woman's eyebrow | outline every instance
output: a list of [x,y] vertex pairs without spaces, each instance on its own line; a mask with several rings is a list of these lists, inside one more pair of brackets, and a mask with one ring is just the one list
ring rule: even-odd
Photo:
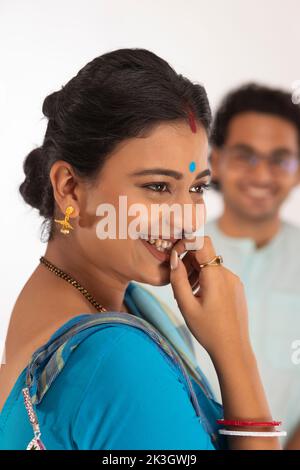
[[[181,173],[177,171],[169,169],[163,168],[153,168],[149,169],[146,169],[140,170],[130,174],[130,176],[135,176],[156,175],[163,175],[172,177],[178,180],[182,179],[184,175]],[[201,178],[205,176],[210,176],[211,172],[209,168],[207,168],[196,175],[195,179],[197,179]]]

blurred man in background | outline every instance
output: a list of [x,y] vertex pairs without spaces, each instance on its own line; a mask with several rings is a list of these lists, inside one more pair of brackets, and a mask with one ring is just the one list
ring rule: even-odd
[[280,208],[300,180],[300,108],[292,102],[290,93],[254,84],[248,84],[228,94],[215,114],[211,143],[212,147],[211,156],[212,182],[222,194],[224,203],[224,213],[217,219],[207,223],[206,234],[211,236],[217,252],[222,254],[225,265],[239,276],[244,284],[248,302],[250,336],[274,419],[282,421],[282,430],[288,431],[288,437],[281,442],[288,448],[300,448],[300,363],[293,359],[294,350],[300,339],[300,229],[280,219]]

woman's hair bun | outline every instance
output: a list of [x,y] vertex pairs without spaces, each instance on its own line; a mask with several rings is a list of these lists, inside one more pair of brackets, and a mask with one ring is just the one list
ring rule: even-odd
[[53,119],[55,116],[58,108],[61,91],[60,90],[54,92],[50,94],[45,98],[43,103],[42,110],[43,114],[49,119]]
[[42,147],[37,147],[30,152],[27,156],[24,161],[23,168],[25,174],[25,178],[19,187],[19,191],[26,203],[39,210],[40,215],[48,216],[45,212],[43,197],[45,190],[45,166],[43,156],[44,156]]

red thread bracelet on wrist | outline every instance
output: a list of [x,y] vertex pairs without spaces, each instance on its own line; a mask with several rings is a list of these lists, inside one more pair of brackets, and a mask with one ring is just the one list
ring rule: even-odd
[[219,424],[230,426],[242,426],[240,427],[247,426],[260,426],[264,427],[273,426],[277,426],[281,425],[281,421],[261,422],[251,421],[231,420],[230,420],[219,419],[215,421]]

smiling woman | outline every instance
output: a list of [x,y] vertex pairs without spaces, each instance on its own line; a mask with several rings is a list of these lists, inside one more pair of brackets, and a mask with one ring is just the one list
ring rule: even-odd
[[[179,256],[186,251],[185,228],[187,223],[189,233],[198,231],[197,204],[203,207],[203,225],[205,217],[203,190],[208,184],[208,137],[211,119],[210,107],[203,87],[178,74],[165,60],[145,49],[120,49],[95,58],[62,88],[46,97],[42,108],[48,123],[43,145],[28,154],[24,163],[25,178],[19,189],[24,199],[44,218],[43,235],[48,243],[45,254],[20,293],[13,310],[6,343],[6,363],[0,370],[0,449],[25,449],[30,440],[29,449],[157,449],[216,449],[229,447],[226,439],[218,434],[218,419],[223,418],[223,408],[216,401],[186,338],[174,317],[163,304],[138,283],[161,286],[171,282],[175,296],[185,321],[197,341],[207,349],[219,375],[227,417],[271,420],[248,336],[246,302],[240,281],[235,275],[222,266],[210,240],[202,238],[203,248],[188,252],[182,261]],[[148,222],[139,237],[99,237],[97,208],[102,204],[114,207],[117,222],[127,229],[135,214],[129,212],[124,223],[119,205],[119,196],[127,197],[128,209],[138,203],[145,208]],[[187,206],[191,208],[189,220],[169,220],[173,235],[166,239],[161,228],[154,239],[150,229],[152,204]],[[269,440],[247,437],[231,438],[229,448],[278,448],[278,442],[271,432]],[[201,283],[200,295],[194,296],[189,280],[190,276]],[[166,251],[172,249],[171,257]]]

